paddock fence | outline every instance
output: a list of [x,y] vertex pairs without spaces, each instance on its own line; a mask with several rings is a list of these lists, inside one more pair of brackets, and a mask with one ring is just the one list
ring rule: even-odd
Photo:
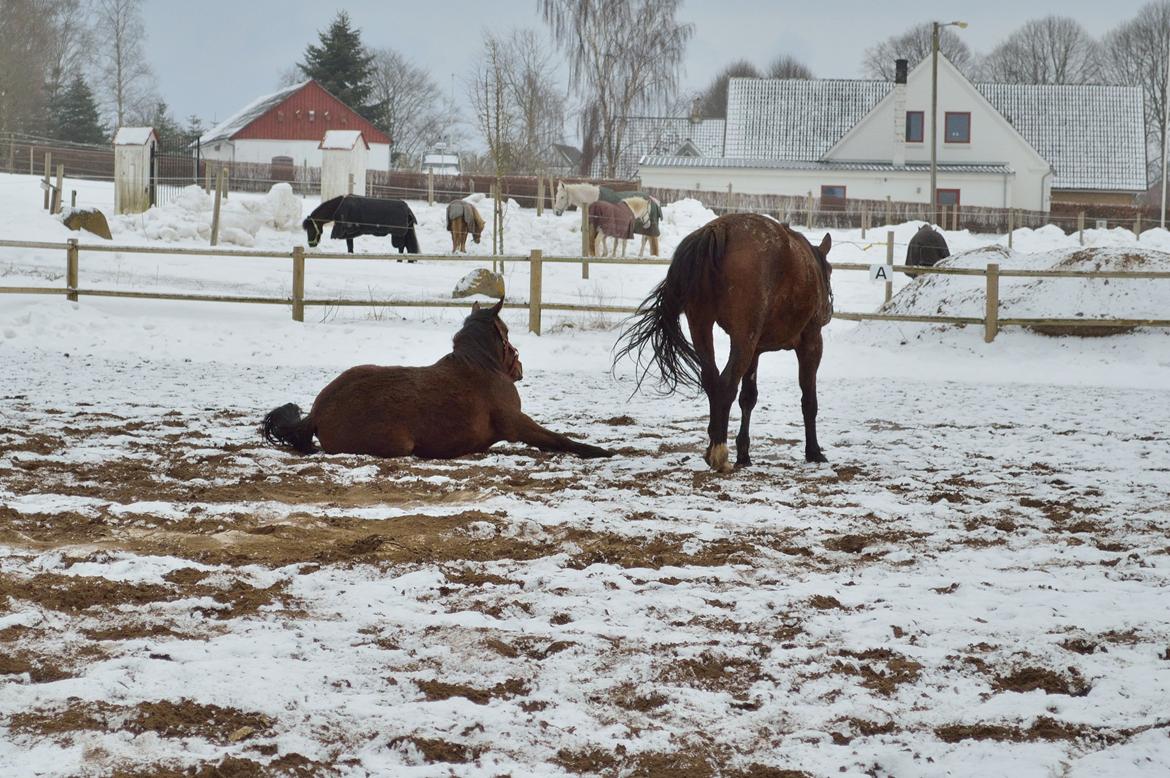
[[[467,306],[467,301],[454,299],[434,300],[314,298],[304,296],[308,261],[400,262],[407,257],[397,254],[306,253],[303,246],[295,246],[290,252],[128,246],[85,244],[71,238],[67,243],[0,240],[0,249],[53,250],[64,253],[65,279],[64,287],[24,287],[0,286],[0,294],[25,295],[64,295],[69,301],[78,301],[82,296],[169,301],[188,301],[289,306],[294,321],[303,322],[306,307],[446,308]],[[231,259],[288,259],[291,266],[290,296],[251,296],[153,292],[86,288],[80,285],[81,252],[132,255],[185,255]],[[1077,278],[1091,282],[1115,279],[1141,279],[1170,281],[1170,272],[1134,271],[1012,270],[991,263],[985,268],[924,268],[893,264],[893,232],[887,232],[886,268],[894,272],[976,276],[983,276],[986,292],[983,316],[924,315],[858,311],[835,311],[834,318],[852,321],[882,321],[956,325],[983,325],[985,342],[992,342],[1003,326],[1098,330],[1131,329],[1137,327],[1170,328],[1170,319],[1081,318],[1031,318],[1000,315],[1000,278]],[[462,255],[408,255],[410,259],[429,262],[485,263],[528,263],[529,287],[527,299],[506,298],[507,305],[528,309],[528,330],[540,336],[543,311],[609,314],[632,314],[635,307],[544,302],[543,266],[547,264],[579,264],[583,278],[589,278],[590,266],[668,266],[671,260],[616,257],[546,256],[537,248],[529,253],[491,257]],[[873,272],[871,263],[845,262],[831,264],[834,271]],[[891,300],[892,280],[885,281],[885,302]]]

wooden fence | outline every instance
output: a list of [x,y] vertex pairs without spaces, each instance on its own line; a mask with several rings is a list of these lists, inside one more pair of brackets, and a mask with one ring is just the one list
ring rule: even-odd
[[[304,246],[295,246],[291,252],[140,247],[97,244],[82,245],[74,238],[65,243],[26,241],[0,241],[0,248],[59,250],[65,254],[65,287],[0,287],[0,294],[37,295],[62,295],[74,302],[82,296],[158,300],[284,305],[290,306],[293,320],[303,321],[306,306],[357,306],[415,308],[466,307],[464,300],[431,300],[306,298],[304,292],[307,261],[402,261],[402,254],[305,253]],[[290,297],[264,297],[87,289],[79,285],[81,252],[159,255],[190,255],[203,257],[289,259],[292,278]],[[1079,278],[1087,280],[1126,279],[1151,279],[1170,280],[1170,272],[1073,271],[1001,269],[998,264],[990,264],[985,268],[913,268],[893,264],[893,232],[887,234],[886,264],[891,271],[985,277],[986,301],[983,317],[898,314],[875,312],[834,312],[834,318],[853,321],[886,321],[983,326],[987,343],[993,341],[1001,327],[1014,326],[1049,328],[1126,329],[1137,327],[1170,328],[1170,319],[1062,319],[1006,317],[1000,315],[999,288],[1000,278]],[[532,250],[529,254],[491,257],[498,262],[527,262],[530,266],[530,286],[527,300],[507,299],[509,306],[528,308],[530,332],[541,335],[543,311],[625,314],[635,313],[634,307],[553,303],[543,302],[543,264],[580,264],[583,279],[588,277],[590,265],[617,266],[668,266],[669,259],[602,258],[577,256],[545,256],[541,250]],[[483,263],[490,258],[480,256],[412,255],[413,260]],[[832,263],[833,271],[871,271],[869,263]],[[892,281],[885,284],[885,298],[888,303],[892,293]]]

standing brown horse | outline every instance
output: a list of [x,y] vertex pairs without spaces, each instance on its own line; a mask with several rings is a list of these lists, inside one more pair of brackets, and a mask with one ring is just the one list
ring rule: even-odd
[[446,228],[451,234],[453,248],[452,252],[466,252],[466,243],[469,233],[473,238],[474,243],[479,244],[486,223],[473,204],[461,199],[448,204],[446,212]]
[[368,454],[383,457],[415,456],[447,459],[485,450],[498,441],[524,442],[546,451],[565,451],[584,457],[609,457],[613,452],[573,440],[544,428],[521,411],[521,401],[514,384],[523,377],[517,350],[509,342],[507,325],[498,317],[503,300],[491,308],[481,309],[477,302],[453,341],[453,351],[429,367],[387,367],[364,365],[346,370],[320,391],[307,417],[291,402],[265,415],[260,432],[269,443],[287,445],[306,455],[315,452],[314,435],[327,453]]
[[[710,401],[709,440],[704,460],[717,472],[730,472],[727,438],[730,410],[740,384],[741,425],[737,439],[737,465],[749,465],[749,430],[751,414],[757,400],[757,364],[761,353],[778,350],[795,350],[798,359],[807,462],[826,462],[816,437],[816,375],[822,355],[821,329],[832,317],[831,269],[826,258],[832,244],[828,233],[818,247],[813,247],[801,234],[769,218],[755,214],[731,214],[716,219],[684,238],[675,252],[665,278],[639,308],[614,360],[636,353],[639,388],[651,365],[657,366],[663,388],[673,392],[680,383],[702,387]],[[717,324],[731,337],[730,356],[721,373],[715,362],[712,325]],[[685,312],[691,336],[689,343],[683,334],[679,319]],[[642,354],[648,345],[654,353],[643,367]]]

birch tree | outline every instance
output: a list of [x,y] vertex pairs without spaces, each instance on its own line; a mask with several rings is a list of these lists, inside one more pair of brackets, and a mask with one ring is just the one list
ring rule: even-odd
[[592,149],[600,151],[606,176],[614,176],[624,146],[628,119],[636,110],[652,108],[655,103],[667,100],[677,91],[679,72],[688,42],[693,34],[693,25],[677,21],[681,0],[538,0],[543,17],[568,61],[570,84],[582,102],[580,114],[583,143],[582,172],[587,174],[593,162]]
[[105,104],[114,122],[114,127],[122,127],[130,113],[141,115],[149,113],[157,99],[153,94],[153,77],[144,53],[145,33],[141,16],[141,0],[94,0],[93,5],[95,39],[101,42],[96,50],[97,68],[104,94]]

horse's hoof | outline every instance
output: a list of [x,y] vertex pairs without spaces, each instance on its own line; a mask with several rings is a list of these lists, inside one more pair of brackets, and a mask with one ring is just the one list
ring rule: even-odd
[[726,444],[716,444],[710,451],[710,457],[707,462],[714,471],[722,473],[730,473],[733,469],[729,459],[729,452]]
[[748,467],[752,465],[751,457],[747,456],[742,457],[738,457],[735,464],[736,468]]
[[827,463],[828,460],[820,450],[813,452],[806,452],[806,462],[813,463]]

